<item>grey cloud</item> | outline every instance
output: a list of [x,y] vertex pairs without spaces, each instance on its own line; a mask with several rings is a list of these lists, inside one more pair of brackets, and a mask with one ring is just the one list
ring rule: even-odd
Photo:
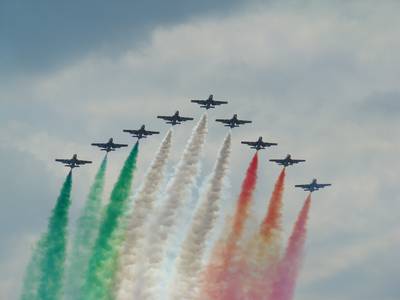
[[5,299],[15,299],[17,295],[15,291],[19,288],[27,259],[30,254],[30,249],[35,239],[46,226],[46,218],[43,214],[48,214],[54,201],[53,197],[57,193],[56,189],[57,183],[54,177],[47,172],[43,165],[30,155],[13,149],[6,149],[0,146],[0,155],[2,158],[2,171],[0,175],[1,189],[2,195],[0,215],[0,234],[3,246],[0,249],[0,259],[3,271],[0,275],[0,286],[5,283],[8,288],[0,288],[0,298]]
[[72,60],[85,55],[94,49],[108,53],[117,53],[133,43],[139,44],[144,42],[147,33],[157,25],[178,23],[193,16],[205,14],[223,14],[234,9],[243,3],[239,0],[231,1],[184,1],[180,0],[166,1],[151,0],[147,1],[124,1],[111,2],[102,0],[72,1],[64,2],[43,0],[32,2],[5,0],[0,3],[0,35],[2,39],[0,43],[0,55],[1,75],[6,77],[13,73],[40,72],[64,65]]
[[[2,197],[2,210],[0,210],[0,217],[2,224],[0,228],[0,234],[3,238],[6,235],[12,237],[23,230],[29,229],[30,233],[37,233],[37,230],[47,222],[43,218],[43,212],[48,211],[48,207],[55,201],[51,195],[56,195],[57,191],[55,187],[57,184],[56,180],[51,176],[42,163],[38,161],[32,155],[11,148],[9,149],[0,148],[0,153],[1,157],[6,158],[2,162],[2,169],[7,171],[0,172],[0,179],[3,195],[7,195],[7,197]],[[0,248],[0,254],[5,248]],[[25,186],[31,186],[27,190]],[[29,226],[25,223],[30,222]]]
[[376,92],[367,97],[360,105],[360,112],[367,115],[375,117],[396,118],[400,116],[400,91],[386,91],[384,92]]

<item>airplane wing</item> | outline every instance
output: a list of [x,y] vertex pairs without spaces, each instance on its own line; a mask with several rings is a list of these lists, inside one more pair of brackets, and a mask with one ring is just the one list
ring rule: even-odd
[[157,116],[157,118],[169,121],[173,121],[175,119],[171,116]]
[[93,143],[90,145],[99,147],[103,148],[106,148],[107,146],[107,144],[103,143]]
[[139,130],[132,130],[124,129],[123,132],[127,132],[131,134],[138,134],[139,132]]
[[257,144],[257,142],[254,142],[242,141],[241,144],[245,144],[251,146],[256,146]]
[[237,120],[237,122],[236,120],[237,124],[241,124],[252,123],[252,121],[244,120]]
[[213,105],[217,105],[228,104],[228,102],[226,101],[219,101],[213,100]]
[[56,162],[60,162],[66,164],[70,164],[71,162],[71,160],[69,159],[55,159]]
[[191,100],[192,103],[196,103],[204,105],[207,104],[207,101],[203,100]]
[[311,188],[310,184],[302,184],[300,185],[295,185],[295,187],[301,188],[307,190]]
[[317,188],[325,188],[323,187],[331,186],[331,184],[317,184]]
[[278,145],[277,143],[264,142],[262,143],[264,147],[268,147]]
[[291,162],[292,164],[296,164],[301,162],[305,162],[305,160],[299,159],[292,159]]
[[229,119],[216,119],[216,122],[220,122],[226,124],[230,124],[231,120]]
[[278,163],[279,164],[283,164],[284,162],[284,160],[282,159],[270,159],[269,161]]
[[194,120],[194,118],[188,117],[179,117],[179,121],[185,121]]
[[92,161],[81,160],[77,160],[76,163],[77,165],[81,165],[88,164],[92,163]]
[[295,187],[306,188],[311,186],[308,184],[302,184],[300,185],[295,185]]
[[155,131],[145,131],[145,134],[148,135],[158,134],[161,132]]
[[115,144],[115,142],[112,146],[113,148],[117,148],[126,147],[129,145],[125,144]]

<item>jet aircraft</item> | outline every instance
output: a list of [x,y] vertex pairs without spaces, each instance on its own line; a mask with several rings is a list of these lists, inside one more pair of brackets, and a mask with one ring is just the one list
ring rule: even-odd
[[101,151],[106,151],[107,153],[111,151],[116,151],[114,150],[122,147],[126,147],[129,145],[125,144],[118,144],[113,142],[113,138],[110,138],[108,142],[106,143],[93,143],[90,145],[95,146],[101,148]]
[[217,122],[222,122],[220,123],[226,124],[224,126],[232,128],[238,127],[241,125],[249,123],[252,123],[252,121],[244,120],[240,120],[237,118],[237,114],[234,114],[232,118],[230,119],[216,119]]
[[301,159],[292,159],[290,154],[289,154],[283,159],[271,159],[268,161],[276,162],[277,164],[282,165],[285,167],[302,162],[305,162],[305,160]]
[[161,132],[155,131],[149,131],[145,129],[145,125],[143,125],[137,130],[126,130],[128,129],[123,130],[123,132],[127,132],[131,134],[132,134],[132,136],[139,139],[140,140],[141,138],[145,138],[148,136],[155,134],[159,134]]
[[226,101],[218,101],[213,99],[213,95],[211,95],[207,98],[209,99],[201,100],[191,100],[192,103],[196,103],[201,105],[199,106],[202,108],[206,108],[206,110],[214,108],[217,106],[229,103]]
[[64,164],[65,164],[66,167],[70,167],[72,169],[78,167],[80,167],[80,165],[91,164],[92,162],[93,161],[80,160],[77,158],[77,154],[74,154],[72,158],[70,159],[55,159],[56,162],[60,162]]
[[251,146],[252,149],[261,150],[265,149],[267,147],[279,145],[276,143],[264,142],[262,139],[261,135],[258,140],[254,142],[248,141],[243,141],[240,143],[245,144]]
[[313,179],[311,183],[309,184],[307,184],[295,185],[295,187],[301,188],[305,191],[308,191],[312,193],[312,192],[317,191],[322,188],[329,186],[331,186],[331,184],[323,184],[317,183],[317,179]]
[[157,118],[165,120],[167,124],[171,124],[173,126],[179,124],[180,124],[183,122],[191,120],[195,120],[193,118],[189,117],[182,117],[179,115],[179,111],[176,111],[174,115],[170,116],[157,116]]

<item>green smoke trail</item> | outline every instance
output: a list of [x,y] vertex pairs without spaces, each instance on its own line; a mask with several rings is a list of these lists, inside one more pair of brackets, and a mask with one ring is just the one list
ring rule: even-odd
[[23,283],[22,291],[20,299],[23,300],[33,300],[37,299],[37,295],[40,277],[40,263],[42,259],[43,255],[43,244],[46,237],[47,236],[43,236],[37,243],[33,249],[31,259],[26,270],[26,271]]
[[107,164],[107,156],[105,156],[100,166],[90,190],[82,213],[77,222],[77,227],[74,238],[70,255],[69,254],[70,259],[67,271],[65,293],[66,299],[77,299],[81,291],[84,282],[91,251],[94,245],[99,227],[101,215],[103,188],[104,190],[105,175]]
[[98,236],[90,259],[85,282],[82,293],[79,298],[83,300],[93,300],[112,299],[112,289],[113,279],[116,271],[118,254],[119,249],[122,243],[121,224],[122,218],[128,206],[128,202],[130,194],[133,175],[135,169],[139,143],[136,143],[125,162],[118,179],[112,191],[109,204],[106,208],[101,222]]
[[70,171],[63,185],[55,207],[52,212],[49,222],[47,231],[39,241],[35,248],[30,262],[26,274],[22,293],[21,300],[33,300],[37,299],[44,300],[51,300],[60,299],[62,292],[62,285],[63,281],[65,257],[66,253],[67,235],[68,213],[70,205],[70,198],[72,183],[72,174]]

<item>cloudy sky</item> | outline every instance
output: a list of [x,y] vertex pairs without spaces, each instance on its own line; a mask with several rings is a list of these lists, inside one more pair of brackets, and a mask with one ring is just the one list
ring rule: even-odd
[[[0,4],[0,147],[2,171],[0,175],[1,204],[0,215],[0,299],[18,298],[22,277],[33,243],[44,230],[66,171],[52,160],[57,157],[69,157],[73,152],[95,161],[94,165],[75,173],[71,219],[74,224],[102,154],[88,146],[91,142],[104,140],[112,136],[119,142],[133,142],[121,129],[137,127],[144,123],[165,133],[168,128],[154,115],[171,113],[179,109],[185,114],[199,118],[201,111],[187,101],[192,98],[206,97],[212,92],[216,98],[230,101],[230,105],[210,112],[210,119],[238,114],[253,121],[252,125],[235,130],[230,195],[224,204],[228,213],[251,154],[239,141],[244,138],[256,138],[260,135],[280,145],[263,153],[257,195],[255,216],[261,218],[279,168],[266,162],[268,158],[279,157],[288,154],[307,159],[307,164],[289,169],[285,197],[285,235],[289,235],[292,224],[305,196],[303,192],[292,189],[294,184],[307,182],[314,177],[333,183],[333,187],[315,194],[310,219],[306,255],[296,295],[297,300],[392,300],[399,299],[400,195],[399,175],[400,129],[400,36],[399,1],[391,1],[326,1],[158,1],[55,1],[43,0],[31,2],[2,0]],[[210,171],[218,148],[227,130],[211,121],[199,184]],[[161,138],[154,138],[142,144],[135,186],[139,183]],[[176,128],[172,169],[191,130],[191,123]],[[112,153],[107,180],[109,191],[127,152]]]

